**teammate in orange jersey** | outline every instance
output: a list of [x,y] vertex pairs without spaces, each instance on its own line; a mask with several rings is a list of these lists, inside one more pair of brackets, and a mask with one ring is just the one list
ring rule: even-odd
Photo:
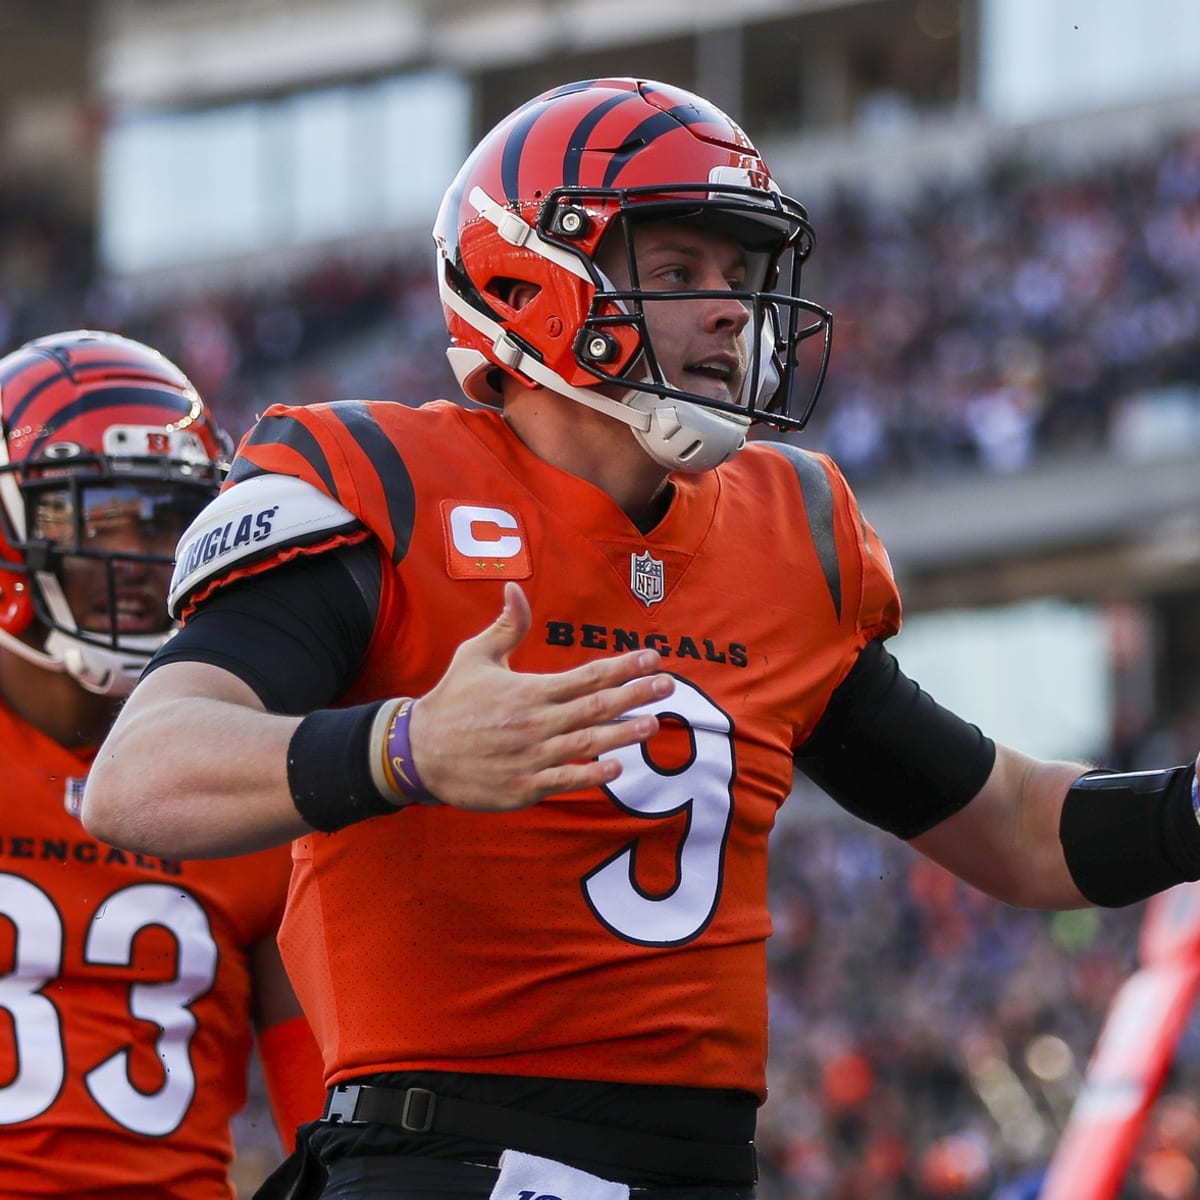
[[[298,839],[281,947],[326,1058],[331,1092],[293,1167],[299,1195],[617,1198],[633,1187],[676,1199],[749,1196],[755,1184],[754,1114],[765,1093],[768,833],[799,767],[842,803],[995,896],[1019,905],[1123,904],[1200,873],[1200,830],[1191,805],[1192,765],[1143,776],[1090,775],[1081,764],[1033,761],[943,709],[903,674],[884,645],[901,621],[889,560],[834,463],[779,440],[745,442],[754,424],[801,430],[817,397],[829,352],[830,315],[798,292],[813,233],[801,204],[781,193],[743,131],[705,100],[664,84],[623,79],[565,85],[524,105],[484,138],[448,191],[434,229],[453,366],[474,406],[362,402],[270,409],[243,442],[224,491],[181,539],[171,602],[187,623],[134,692],[90,776],[83,818],[95,833],[146,853],[223,854]],[[159,751],[184,724],[191,733],[169,756]]]
[[[286,849],[230,861],[190,862],[117,850],[87,834],[78,817],[83,781],[100,741],[147,660],[173,629],[165,609],[171,557],[178,535],[215,493],[232,448],[181,372],[161,355],[124,337],[77,331],[39,339],[0,359],[0,649],[0,986],[0,1193],[8,1200],[36,1197],[209,1200],[232,1198],[230,1119],[245,1103],[254,1025],[281,1134],[290,1151],[296,1126],[319,1112],[322,1087],[317,1049],[283,971],[274,937],[282,911],[290,866]],[[184,725],[162,741],[157,752],[170,759],[190,734]]]

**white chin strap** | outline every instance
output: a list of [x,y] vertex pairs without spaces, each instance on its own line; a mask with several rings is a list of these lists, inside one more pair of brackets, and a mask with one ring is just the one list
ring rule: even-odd
[[649,415],[651,424],[647,430],[634,426],[634,436],[651,458],[668,469],[696,473],[709,470],[732,458],[745,445],[750,419],[703,407],[694,403],[631,390],[626,400],[629,409]]
[[[135,643],[117,650],[82,641],[56,629],[46,639],[46,653],[61,664],[61,668],[86,690],[95,694],[122,698],[130,693],[153,653],[165,639],[161,636],[125,638],[126,643]],[[135,648],[142,643],[146,649]]]
[[144,653],[130,651],[120,652],[81,641],[61,631],[53,631],[47,636],[44,650],[39,650],[6,631],[0,630],[0,644],[18,656],[49,672],[69,675],[85,690],[94,694],[119,698],[129,695],[153,652],[163,640],[160,636],[152,639],[155,644]]
[[123,635],[120,648],[102,645],[71,632],[78,627],[57,579],[52,574],[39,572],[37,577],[51,617],[59,627],[50,629],[40,650],[12,635],[0,630],[0,641],[16,654],[48,671],[68,674],[85,690],[94,694],[120,698],[130,693],[150,658],[175,630],[159,634]]
[[[744,446],[750,419],[706,408],[699,404],[632,389],[616,400],[595,389],[574,387],[521,348],[500,325],[468,303],[446,284],[446,272],[439,271],[439,293],[442,303],[491,342],[494,360],[544,387],[612,417],[631,427],[639,444],[653,460],[668,470],[702,473],[728,460]],[[577,257],[541,237],[540,233],[477,187],[467,197],[480,216],[494,225],[503,239],[540,256],[592,284],[592,277]],[[478,351],[457,347],[447,350],[450,366],[470,398],[495,403],[485,399],[477,385],[493,363]]]
[[[744,446],[750,419],[706,408],[701,405],[631,389],[620,399],[611,398],[592,388],[576,388],[525,351],[499,325],[467,303],[443,282],[438,282],[442,302],[491,341],[494,360],[546,388],[627,424],[649,457],[668,470],[702,473],[728,460]],[[472,399],[487,402],[477,383],[494,363],[477,351],[454,346],[447,351],[448,361],[464,390]]]

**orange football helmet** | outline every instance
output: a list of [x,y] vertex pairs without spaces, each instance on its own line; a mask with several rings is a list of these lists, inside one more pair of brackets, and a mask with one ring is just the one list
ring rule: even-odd
[[[78,330],[36,339],[0,359],[0,644],[49,669],[68,672],[91,692],[118,695],[128,692],[151,655],[175,629],[166,612],[166,591],[176,538],[218,489],[233,447],[183,373],[161,354],[138,342],[112,334]],[[84,600],[72,599],[67,580],[80,571],[90,572],[91,586]]]
[[[705,470],[727,459],[743,445],[750,425],[761,420],[783,430],[803,429],[817,400],[828,363],[833,318],[827,310],[798,295],[801,266],[813,247],[813,232],[803,205],[781,192],[748,136],[724,113],[698,96],[666,84],[626,78],[584,81],[556,88],[518,108],[483,138],[446,192],[435,226],[439,287],[451,339],[450,362],[466,394],[478,402],[499,405],[498,371],[556,391],[629,424],[648,453],[670,469]],[[716,400],[673,385],[658,365],[645,320],[645,303],[715,295],[696,291],[646,293],[639,289],[629,229],[637,221],[682,219],[737,239],[751,267],[745,289],[732,292],[752,314],[743,333],[748,370],[736,402]],[[632,287],[618,291],[596,266],[597,249],[611,229],[624,231]],[[505,301],[515,282],[533,284],[538,294],[516,309]],[[800,382],[802,345],[808,377]]]

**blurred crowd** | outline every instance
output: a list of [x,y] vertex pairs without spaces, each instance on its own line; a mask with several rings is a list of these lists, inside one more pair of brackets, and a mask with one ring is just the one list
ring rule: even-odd
[[843,193],[815,215],[819,244],[807,287],[832,307],[838,321],[832,382],[823,413],[823,440],[856,479],[967,466],[993,471],[1019,471],[1039,455],[1093,450],[1127,434],[1127,406],[1149,393],[1194,388],[1200,363],[1200,133],[1174,138],[1139,157],[1124,157],[1069,174],[1030,160],[997,160],[986,175],[959,182],[931,179],[902,202],[883,203]]
[[[1040,454],[1093,449],[1129,432],[1122,419],[1130,403],[1149,393],[1196,386],[1200,364],[1200,132],[1070,171],[1028,158],[1006,157],[970,179],[933,176],[886,197],[845,187],[809,199],[818,245],[805,279],[805,293],[835,311],[833,370],[809,442],[830,450],[856,481],[951,469],[1020,470]],[[410,403],[457,392],[443,355],[445,341],[428,252],[330,255],[305,271],[219,288],[185,281],[171,297],[106,276],[95,268],[91,232],[56,217],[47,198],[4,196],[0,188],[0,351],[45,331],[79,325],[115,329],[149,342],[180,362],[237,434],[269,403],[282,399],[304,402],[337,395],[391,396]]]
[[[761,1122],[765,1200],[1033,1200],[1115,987],[1133,969],[1141,910],[1050,915],[1015,911],[981,897],[895,842],[854,825],[817,796],[800,793],[785,807],[773,865],[771,1098]],[[888,199],[843,189],[811,200],[818,245],[804,291],[836,312],[834,361],[822,408],[806,443],[830,450],[857,484],[962,470],[1019,471],[1040,457],[1108,449],[1132,435],[1131,411],[1146,395],[1179,396],[1196,409],[1200,375],[1200,135],[1176,135],[1143,153],[1071,171],[1013,157],[968,181],[935,179]],[[0,187],[0,354],[41,333],[82,325],[115,330],[154,344],[182,365],[236,436],[269,404],[372,395],[413,403],[457,392],[444,357],[444,330],[432,278],[432,253],[352,259],[336,254],[292,277],[219,288],[188,284],[166,300],[96,269],[92,233],[59,215],[47,197],[6,196]],[[1189,1029],[1163,1099],[1155,1110],[1121,1200],[1200,1200],[1199,1031]],[[247,1162],[273,1155],[258,1097],[239,1131]]]
[[[760,1121],[764,1200],[1035,1200],[1113,994],[1136,964],[1137,937],[1145,907],[1049,914],[1016,910],[984,897],[893,839],[865,832],[818,796],[801,792],[788,801],[808,814],[784,820],[774,847],[772,889],[770,1098]],[[1122,1200],[1197,1200],[1200,1129],[1195,1086],[1200,1077],[1200,1034],[1190,1029],[1130,1172]],[[1189,1140],[1176,1153],[1169,1182],[1149,1175],[1167,1121],[1179,1123],[1190,1114]]]

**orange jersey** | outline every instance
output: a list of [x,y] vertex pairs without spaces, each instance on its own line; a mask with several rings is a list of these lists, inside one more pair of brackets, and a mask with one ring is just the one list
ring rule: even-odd
[[0,759],[4,764],[0,828],[0,1194],[7,1200],[51,1196],[85,1200],[232,1200],[230,1119],[245,1103],[247,1062],[252,1042],[249,947],[274,931],[281,913],[289,868],[286,850],[245,859],[181,864],[113,849],[88,836],[71,809],[91,759],[68,751],[0,707]]
[[[530,455],[496,413],[437,402],[415,410],[393,402],[272,409],[245,441],[223,498],[231,515],[180,548],[181,562],[202,587],[353,536],[343,509],[373,533],[390,563],[368,661],[344,702],[426,693],[440,679],[457,645],[492,622],[502,607],[503,580],[519,580],[533,607],[533,630],[510,658],[516,672],[556,672],[639,646],[657,648],[677,682],[673,695],[655,705],[662,729],[648,747],[619,751],[624,773],[606,789],[561,795],[504,816],[419,806],[299,841],[281,947],[335,1081],[385,1070],[430,1069],[765,1091],[768,834],[793,781],[793,749],[805,740],[866,642],[897,631],[901,608],[886,556],[836,468],[825,457],[758,442],[715,471],[675,477],[671,508],[651,534],[640,534],[605,492]],[[294,479],[306,481],[315,516],[309,521]]]

